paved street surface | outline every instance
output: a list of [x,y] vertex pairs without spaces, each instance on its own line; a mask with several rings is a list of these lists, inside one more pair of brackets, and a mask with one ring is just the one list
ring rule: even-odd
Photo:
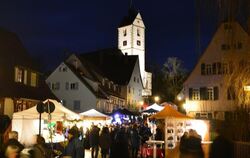
[[[177,148],[167,150],[167,153],[166,158],[179,158],[179,146],[175,147]],[[204,144],[202,145],[203,149],[204,153],[205,153],[205,157],[203,158],[207,158],[209,157],[208,153],[209,155],[209,148],[210,144]],[[91,158],[91,151],[89,150],[85,150],[85,158]],[[101,155],[100,152],[98,158],[101,158]]]

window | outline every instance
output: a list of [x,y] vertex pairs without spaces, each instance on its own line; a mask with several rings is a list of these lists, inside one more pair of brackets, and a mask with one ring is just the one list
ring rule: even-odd
[[37,85],[37,74],[33,72],[31,72],[31,79],[30,84],[32,87],[36,87]]
[[140,31],[141,30],[137,29],[137,36],[140,36]]
[[68,90],[69,88],[69,82],[66,82],[65,85],[65,89]]
[[75,100],[73,104],[73,109],[76,110],[80,110],[80,100]]
[[127,46],[127,41],[123,41],[123,46]]
[[242,43],[240,42],[238,42],[238,49],[242,49]]
[[140,46],[141,45],[141,41],[137,40],[137,45]]
[[207,75],[211,75],[212,73],[212,68],[211,64],[207,64],[206,67],[206,73]]
[[70,85],[70,89],[73,90],[77,90],[78,88],[78,82],[74,82],[76,83],[71,83]]
[[136,82],[136,77],[134,77],[134,82]]
[[199,89],[193,89],[192,94],[192,100],[200,100],[200,94]]
[[23,70],[17,67],[15,67],[15,82],[17,82],[22,83],[23,81]]
[[201,75],[205,75],[205,64],[203,62],[201,65]]
[[213,87],[211,87],[207,88],[208,101],[209,100],[214,100],[214,94]]
[[221,50],[229,50],[230,49],[230,45],[228,44],[222,44],[221,46]]
[[127,34],[127,30],[125,28],[123,31],[123,36],[126,36]]
[[54,90],[59,90],[60,88],[60,83],[58,82],[54,83],[52,83],[51,87],[52,85],[51,89]]
[[227,63],[223,63],[222,66],[222,73],[224,74],[228,74],[229,73],[228,70],[228,64]]

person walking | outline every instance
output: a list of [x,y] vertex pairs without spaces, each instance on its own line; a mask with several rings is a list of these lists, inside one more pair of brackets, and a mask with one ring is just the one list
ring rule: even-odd
[[83,150],[84,146],[80,139],[79,138],[78,129],[72,128],[68,131],[68,145],[66,146],[64,156],[71,156],[73,158],[83,158],[84,156]]
[[92,158],[98,158],[99,146],[99,131],[100,131],[99,127],[98,127],[95,125],[93,125],[89,135],[89,138],[91,150],[91,154]]
[[211,146],[211,149],[209,154],[209,158],[232,158],[234,157],[233,148],[233,144],[229,139],[228,140],[224,134],[223,135],[222,129],[217,129],[216,132],[217,135],[213,142]]
[[103,127],[99,140],[99,143],[101,148],[101,152],[102,158],[106,158],[107,154],[109,154],[110,145],[111,141],[110,135],[108,127]]
[[138,152],[140,145],[140,138],[137,125],[135,124],[134,123],[132,130],[131,129],[130,134],[131,150],[132,158],[137,158],[138,154]]

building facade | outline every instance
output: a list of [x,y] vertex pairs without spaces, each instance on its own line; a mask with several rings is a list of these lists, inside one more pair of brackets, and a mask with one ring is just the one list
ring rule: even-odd
[[4,29],[0,28],[0,115],[8,115],[11,119],[13,113],[27,109],[36,105],[40,101],[50,98],[55,100],[55,97],[50,90],[46,84],[42,74],[37,70],[37,66],[35,66],[34,62],[29,55],[16,34],[8,31]]
[[219,119],[223,120],[229,116],[227,115],[234,111],[240,106],[238,101],[236,92],[241,88],[234,85],[232,77],[240,68],[242,66],[242,62],[249,61],[250,57],[250,39],[249,35],[245,29],[237,22],[223,22],[218,28],[212,39],[197,63],[193,70],[187,79],[184,83],[184,90],[185,102],[184,107],[188,115],[198,118]]
[[47,83],[55,95],[62,101],[63,105],[77,112],[82,112],[93,108],[103,112],[111,112],[115,109],[123,107],[133,110],[139,110],[139,103],[143,100],[141,93],[143,89],[143,86],[140,74],[138,56],[131,56],[123,55],[119,49],[113,48],[111,49],[105,49],[83,54],[77,55],[72,54],[72,55],[59,65],[47,79]]

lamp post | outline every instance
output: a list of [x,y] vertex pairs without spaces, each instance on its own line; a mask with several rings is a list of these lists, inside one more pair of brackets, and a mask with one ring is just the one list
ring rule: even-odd
[[154,99],[155,103],[158,103],[160,99],[160,97],[159,96],[155,96]]

